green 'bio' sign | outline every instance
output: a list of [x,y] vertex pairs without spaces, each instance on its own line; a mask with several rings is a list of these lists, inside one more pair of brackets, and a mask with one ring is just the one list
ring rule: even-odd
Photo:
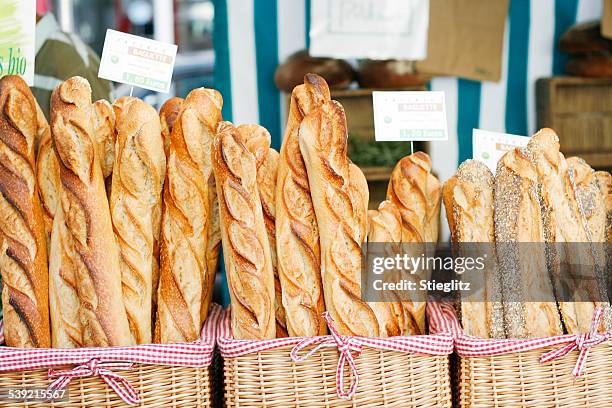
[[17,75],[22,76],[29,85],[33,85],[33,81],[34,77],[35,15],[36,4],[35,0],[0,0],[0,77],[7,75]]

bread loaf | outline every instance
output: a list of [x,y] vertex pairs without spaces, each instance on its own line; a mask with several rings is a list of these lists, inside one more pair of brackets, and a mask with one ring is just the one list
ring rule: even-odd
[[495,235],[502,287],[506,333],[509,338],[521,338],[554,336],[562,334],[560,315],[554,302],[536,302],[541,299],[554,299],[553,287],[546,266],[546,254],[543,246],[536,244],[518,247],[515,243],[544,243],[544,229],[538,191],[538,177],[535,165],[531,161],[527,150],[517,148],[506,153],[498,163],[494,189],[494,213]]
[[387,192],[387,200],[394,202],[402,214],[403,226],[403,242],[437,242],[441,193],[440,182],[431,173],[431,160],[427,154],[419,151],[400,160],[393,170]]
[[138,344],[150,343],[152,334],[151,308],[153,284],[154,242],[154,227],[153,208],[159,204],[161,195],[165,165],[165,157],[159,119],[156,111],[150,106],[136,98],[121,113],[116,119],[117,141],[113,172],[110,207],[113,226],[120,250],[120,263],[123,291],[123,297],[133,343]]
[[113,170],[115,150],[116,133],[115,128],[115,114],[113,108],[109,102],[105,100],[99,100],[93,103],[94,111],[94,134],[97,152],[104,179],[109,177]]
[[130,344],[131,340],[125,308],[117,306],[123,304],[118,248],[114,237],[101,168],[99,164],[93,137],[91,91],[89,83],[81,77],[73,77],[59,85],[54,91],[51,98],[51,128],[59,164],[61,185],[60,198],[63,214],[69,234],[74,246],[74,259],[77,291],[81,304],[80,317],[83,328],[83,345],[88,346],[117,346]]
[[53,226],[53,221],[56,210],[59,197],[59,167],[55,153],[49,125],[46,118],[37,103],[37,118],[39,138],[39,143],[36,164],[36,176],[38,184],[40,200],[42,208],[47,241],[47,247],[49,250],[49,243]]
[[353,202],[362,193],[355,189],[359,182],[355,180],[351,181],[349,161],[347,154],[347,138],[346,121],[343,109],[337,102],[328,101],[324,103],[305,117],[300,126],[299,135],[300,148],[306,166],[313,204],[320,232],[321,250],[321,272],[326,306],[340,334],[376,337],[380,335],[379,324],[376,316],[370,305],[361,300],[361,246],[366,229],[364,197]]
[[83,330],[80,318],[80,302],[77,290],[74,244],[70,233],[65,222],[61,205],[58,206],[54,220],[52,235],[50,241],[49,274],[49,298],[52,340],[52,348],[78,348],[83,346]]
[[237,130],[230,122],[223,122],[219,126],[212,150],[212,160],[219,200],[221,228],[225,264],[231,301],[231,321],[233,336],[237,339],[270,339],[275,337],[274,280],[270,250],[256,178],[256,163],[254,155],[250,153],[242,142]]
[[[402,229],[401,214],[395,205],[389,201],[383,201],[379,206],[378,210],[368,210],[368,256],[382,256],[390,258],[402,253],[401,243]],[[385,293],[384,302],[370,303],[379,322],[385,322],[385,325],[379,325],[380,335],[395,336],[399,335],[406,336],[413,334],[409,319],[410,317],[404,308],[401,301],[404,295],[402,294],[391,294]],[[382,249],[377,246],[384,246]]]
[[165,102],[161,107],[159,112],[162,135],[164,143],[164,149],[166,156],[168,155],[171,138],[171,134],[176,120],[182,107],[184,100],[183,98],[176,97],[172,97]]
[[304,117],[323,103],[330,100],[329,88],[323,79],[317,75],[309,74],[304,79],[304,84],[296,87],[292,93],[287,123],[279,156],[276,192],[276,243],[278,258],[278,273],[282,291],[282,303],[286,311],[287,327],[289,336],[313,336],[326,334],[327,330],[325,322],[321,315],[325,310],[320,268],[321,259],[318,227],[311,196],[307,173],[299,146],[298,133],[299,127]]
[[[393,169],[387,192],[387,199],[396,205],[402,215],[402,242],[410,245],[410,250],[415,252],[413,257],[424,251],[434,251],[433,245],[427,243],[437,242],[441,192],[440,183],[431,173],[431,160],[425,152],[417,152],[401,159]],[[411,321],[415,322],[414,334],[425,334],[426,308],[427,294],[423,291],[414,291],[412,301],[403,304],[412,308],[410,312]],[[429,270],[423,269],[414,275],[417,280],[428,279],[430,274]]]
[[[575,242],[586,243],[590,241],[589,234],[581,217],[581,206],[577,199],[572,183],[572,175],[568,168],[568,164],[560,150],[559,140],[556,134],[550,129],[545,128],[536,133],[531,139],[527,147],[527,152],[537,171],[541,200],[544,233],[545,241],[556,244],[548,246],[548,266],[552,274],[554,286],[558,288],[562,286],[561,281],[576,275],[576,280],[570,283],[573,292],[580,295],[576,289],[584,284],[579,276],[582,272],[575,272],[565,273],[561,272],[564,264],[570,261],[580,259],[592,264],[593,260],[585,260],[585,255],[590,257],[586,250],[586,246],[581,247],[570,243]],[[593,302],[570,302],[558,299],[561,313],[566,329],[569,333],[580,333],[588,331],[595,306]],[[589,297],[588,290],[579,297],[584,299]]]
[[201,88],[190,91],[172,131],[167,166],[167,172],[163,195],[164,205],[162,224],[157,320],[155,331],[155,342],[163,343],[193,341],[198,338],[203,322],[207,316],[208,305],[203,305],[204,299],[210,299],[209,293],[212,289],[206,254],[208,246],[208,232],[211,222],[210,189],[212,173],[210,152],[215,130],[221,118],[222,98],[217,91]]
[[49,297],[47,254],[45,228],[36,180],[35,161],[35,143],[37,132],[37,114],[36,103],[28,85],[18,76],[6,76],[0,80],[0,159],[0,237],[0,271],[2,278],[2,297],[5,344],[14,347],[50,347]]
[[596,171],[595,174],[602,196],[603,196],[606,213],[605,238],[604,242],[612,243],[612,176],[609,172],[603,171]]
[[[451,240],[455,243],[471,242],[476,243],[494,243],[493,191],[494,176],[484,163],[474,160],[468,160],[461,164],[456,174],[444,183],[443,193],[444,203],[451,233]],[[503,312],[501,300],[501,281],[496,269],[487,268],[482,272],[482,276],[470,276],[469,279],[475,288],[481,290],[482,296],[461,302],[461,322],[465,333],[472,336],[484,338],[504,338]],[[469,272],[475,274],[479,272]]]
[[[608,284],[609,280],[606,262],[607,249],[604,243],[606,238],[606,204],[595,172],[582,158],[570,157],[567,162],[570,181],[581,218],[581,224],[586,231],[588,241],[592,244],[579,249],[580,260],[573,254],[571,260],[582,266],[578,273],[582,281],[584,298],[592,302],[578,302],[575,306],[578,313],[580,330],[586,330],[590,329],[589,313],[593,314],[595,307],[600,306],[605,309],[603,325],[600,327],[608,329],[612,326],[612,310],[610,310],[609,293],[610,288]],[[585,265],[589,266],[588,272],[592,274],[593,280],[584,279],[585,271]]]
[[257,172],[257,184],[260,197],[263,215],[270,247],[271,262],[274,275],[275,297],[276,338],[288,336],[286,317],[286,313],[282,303],[282,291],[277,269],[276,236],[276,199],[275,201],[278,160],[278,152],[270,148],[271,138],[269,132],[263,127],[256,125],[241,125],[237,127],[238,134],[246,147],[255,157]]

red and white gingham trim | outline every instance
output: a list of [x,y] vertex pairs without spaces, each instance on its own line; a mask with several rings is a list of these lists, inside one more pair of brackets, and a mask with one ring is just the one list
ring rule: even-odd
[[133,395],[130,396],[131,385],[125,383],[123,378],[109,371],[113,368],[126,368],[133,363],[162,365],[166,366],[205,367],[211,363],[219,326],[218,321],[223,316],[223,310],[219,305],[213,304],[206,322],[203,327],[200,340],[190,343],[154,344],[120,347],[88,348],[72,349],[24,349],[8,347],[0,347],[0,372],[41,369],[51,369],[58,366],[73,365],[77,366],[71,371],[60,373],[50,370],[49,378],[59,378],[51,385],[56,387],[67,386],[72,378],[87,375],[98,375],[117,392],[120,383],[126,388],[118,393],[126,403],[134,403]]
[[[433,335],[381,338],[376,338],[341,336],[336,332],[332,319],[327,313],[323,314],[332,335],[311,337],[294,337],[265,340],[236,340],[232,338],[230,313],[229,308],[219,320],[219,326],[217,343],[221,354],[224,358],[233,358],[252,353],[289,346],[294,346],[291,352],[292,359],[296,362],[304,361],[322,347],[336,347],[341,354],[336,372],[337,394],[341,399],[352,398],[356,390],[359,376],[354,360],[360,353],[364,346],[380,349],[409,353],[431,355],[447,355],[453,352],[453,335],[448,332],[439,332]],[[350,385],[348,391],[344,390],[344,364],[348,364],[353,373],[354,382]],[[300,352],[310,347],[314,347],[301,356]]]
[[594,346],[612,340],[612,331],[603,333],[596,333],[603,312],[603,308],[596,308],[588,333],[529,339],[484,339],[466,335],[462,329],[452,305],[448,303],[442,303],[435,306],[440,309],[442,318],[447,321],[438,322],[439,327],[443,327],[455,334],[455,348],[459,356],[466,357],[488,356],[523,352],[558,346],[562,346],[545,353],[540,357],[540,362],[545,363],[564,356],[576,349],[580,351],[576,365],[572,372],[575,377],[579,377],[583,374],[589,349]]

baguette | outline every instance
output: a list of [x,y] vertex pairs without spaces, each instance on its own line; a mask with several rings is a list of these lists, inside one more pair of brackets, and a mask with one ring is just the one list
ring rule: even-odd
[[528,247],[522,246],[520,251],[514,243],[537,243],[544,242],[544,229],[538,192],[538,178],[535,165],[531,161],[527,150],[517,148],[506,153],[498,163],[494,189],[494,213],[495,235],[502,287],[506,333],[511,338],[548,337],[562,334],[561,321],[555,302],[536,302],[535,299],[554,299],[552,283],[546,271],[546,254],[543,246],[535,244]]
[[278,152],[270,148],[271,136],[265,128],[257,125],[241,125],[237,127],[238,134],[246,147],[255,157],[257,172],[257,183],[270,249],[272,267],[274,275],[275,297],[276,337],[279,338],[288,336],[286,317],[286,313],[282,303],[282,291],[277,268],[278,263],[276,249],[276,210],[275,193],[277,177],[278,159]]
[[114,236],[104,182],[93,138],[91,92],[90,84],[82,77],[73,77],[60,84],[54,91],[51,98],[51,128],[60,170],[60,202],[70,239],[74,246],[75,281],[80,302],[80,317],[83,330],[83,345],[88,346],[119,346],[131,344],[128,321],[122,300],[121,276],[118,249]]
[[59,167],[55,153],[49,123],[37,103],[37,119],[39,134],[39,142],[36,163],[36,174],[39,191],[40,200],[43,212],[43,217],[45,226],[47,247],[49,250],[50,244],[50,239],[59,196]]
[[298,134],[299,127],[304,117],[323,103],[330,100],[329,88],[323,79],[317,75],[307,74],[303,84],[293,89],[283,143],[279,154],[276,193],[276,246],[278,257],[278,273],[282,291],[282,303],[286,311],[287,329],[290,336],[310,336],[325,335],[327,331],[326,323],[321,315],[325,310],[325,306],[320,272],[321,258],[318,226],[313,206],[308,178],[299,145]]
[[172,97],[165,102],[161,107],[159,113],[162,136],[164,144],[164,151],[167,157],[168,156],[172,130],[184,102],[184,98]]
[[612,176],[609,172],[603,171],[596,171],[595,174],[601,193],[603,197],[606,214],[605,233],[605,238],[603,242],[612,243]]
[[[357,238],[360,246],[363,246],[366,241],[368,230],[368,215],[369,193],[367,181],[363,173],[360,168],[351,162],[349,162],[349,196],[353,207],[354,219],[354,225],[356,226]],[[398,309],[396,304],[387,302],[372,302],[368,304],[374,313],[378,327],[378,335],[381,337],[387,337],[400,335],[402,328],[402,322],[399,321],[397,315]]]
[[155,238],[153,210],[160,200],[165,166],[165,157],[158,114],[154,109],[140,100],[136,99],[124,109],[116,119],[117,141],[113,172],[110,207],[113,226],[120,250],[120,265],[122,278],[123,296],[133,344],[145,344],[151,342],[152,330],[153,265],[154,261],[153,247]]
[[[608,278],[606,267],[607,248],[605,243],[606,237],[606,205],[604,195],[601,190],[595,171],[582,159],[577,157],[569,157],[567,162],[570,173],[570,180],[575,196],[583,226],[586,230],[588,241],[592,244],[580,251],[580,255],[588,255],[579,261],[581,265],[594,266],[588,270],[594,275],[595,281],[585,280],[588,287],[584,290],[585,298],[592,301],[576,303],[576,310],[582,310],[580,330],[587,330],[591,327],[588,313],[594,314],[594,307],[600,306],[604,308],[604,324],[601,328],[609,329],[612,325],[612,312],[610,308]],[[584,275],[584,267],[580,272]],[[573,257],[574,263],[577,257]]]
[[77,290],[74,244],[64,219],[61,205],[59,205],[55,215],[52,234],[50,241],[49,276],[49,298],[52,340],[52,348],[79,348],[83,346],[83,330],[80,318],[80,302]]
[[[443,197],[451,234],[451,240],[455,243],[471,242],[476,243],[494,243],[493,191],[494,175],[481,161],[469,160],[461,164],[456,174],[445,182],[443,189]],[[504,338],[503,310],[501,300],[501,282],[497,271],[488,268],[483,271],[483,277],[472,277],[471,282],[478,282],[483,294],[482,298],[461,302],[461,320],[464,332],[472,336],[483,338]]]
[[115,125],[115,114],[113,108],[109,102],[105,100],[99,100],[93,103],[94,113],[94,134],[96,147],[100,165],[102,170],[103,176],[106,180],[110,176],[113,170],[114,162],[116,136]]
[[321,271],[326,307],[337,326],[338,332],[342,335],[376,337],[380,335],[379,324],[376,315],[369,304],[361,300],[360,274],[361,270],[361,246],[366,229],[366,221],[362,215],[366,209],[362,201],[366,202],[364,194],[360,200],[352,201],[358,198],[359,191],[355,191],[358,180],[351,182],[349,160],[347,154],[347,140],[346,121],[343,109],[337,102],[328,101],[324,103],[305,117],[300,126],[299,135],[300,150],[304,159],[320,234],[321,248]]
[[[553,278],[554,285],[558,292],[565,284],[560,282],[575,274],[570,269],[569,274],[561,273],[564,263],[572,264],[568,261],[581,259],[590,262],[584,259],[587,254],[586,247],[571,244],[577,242],[586,243],[591,241],[581,213],[581,206],[576,197],[572,180],[573,176],[569,170],[568,163],[560,151],[559,140],[556,134],[550,129],[544,128],[535,134],[530,140],[527,147],[527,152],[537,172],[540,189],[544,235],[546,241],[553,244],[548,246],[548,266]],[[572,334],[588,331],[595,306],[593,302],[571,302],[558,299],[560,312],[567,331]],[[585,283],[579,278],[570,284],[576,295],[583,299],[588,298],[588,291],[580,293],[577,288]]]
[[191,91],[186,99],[172,132],[168,158],[166,180],[163,194],[164,208],[162,222],[159,287],[158,291],[157,318],[154,339],[156,343],[187,342],[197,339],[208,312],[208,305],[203,304],[210,296],[212,288],[206,253],[208,247],[208,233],[211,223],[210,188],[212,175],[210,153],[211,145],[217,125],[221,119],[222,97],[217,91],[202,88]]
[[[389,258],[394,257],[402,252],[401,244],[402,228],[401,215],[395,204],[389,201],[383,201],[379,206],[378,210],[368,210],[368,256],[383,256]],[[385,302],[370,303],[379,322],[386,322],[378,326],[381,335],[392,336],[407,336],[412,334],[412,328],[409,321],[409,316],[401,301],[401,296],[388,293],[384,293],[390,295],[384,298]],[[384,248],[377,248],[382,244]],[[378,253],[380,249],[382,253]]]
[[400,160],[393,169],[387,192],[387,199],[393,202],[399,209],[402,216],[403,226],[403,242],[422,243],[437,242],[441,192],[440,182],[431,174],[431,160],[427,154],[419,151]]
[[275,297],[274,280],[269,244],[257,185],[255,157],[245,147],[236,128],[230,122],[223,122],[219,126],[213,145],[212,158],[220,210],[220,221],[225,263],[231,301],[231,323],[234,339],[273,339],[276,331],[274,301]]
[[6,345],[13,347],[31,348],[38,347],[50,347],[51,341],[48,298],[49,294],[47,255],[45,228],[36,180],[35,161],[35,143],[38,128],[36,102],[28,86],[19,76],[6,76],[0,80],[0,106],[2,110],[0,117],[0,210],[2,216],[0,220],[0,271],[2,278],[2,301],[4,316],[4,333]]
[[[431,160],[425,152],[417,152],[401,159],[396,165],[392,172],[387,192],[387,199],[395,204],[399,210],[402,217],[402,242],[411,245],[405,246],[405,250],[414,251],[414,255],[423,251],[432,251],[431,243],[437,241],[438,231],[438,223],[440,208],[441,190],[439,182],[431,173]],[[410,319],[415,325],[412,329],[415,334],[425,334],[427,293],[423,291],[415,291],[410,302],[404,302],[404,306],[409,308]],[[417,281],[429,278],[430,270],[423,269],[414,275]]]

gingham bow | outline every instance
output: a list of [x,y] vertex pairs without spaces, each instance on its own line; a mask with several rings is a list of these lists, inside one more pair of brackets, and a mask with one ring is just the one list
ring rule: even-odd
[[597,307],[595,310],[588,333],[577,334],[574,339],[574,341],[571,341],[566,345],[560,348],[552,350],[543,354],[540,359],[540,363],[545,363],[564,356],[573,350],[578,349],[580,353],[577,362],[571,374],[575,377],[580,377],[583,373],[590,348],[594,346],[602,343],[612,338],[611,333],[599,334],[597,332],[603,312],[602,307]]
[[95,358],[86,363],[67,371],[56,371],[50,368],[48,372],[48,377],[57,379],[51,383],[48,388],[50,392],[63,389],[68,386],[73,379],[79,377],[99,376],[108,386],[112,388],[123,401],[128,404],[136,404],[140,402],[140,398],[137,392],[125,378],[113,372],[111,369],[119,369],[124,370],[132,367],[132,363],[122,362],[101,362],[99,359]]
[[[327,324],[331,334],[331,338],[326,336],[311,337],[304,340],[294,346],[291,352],[291,357],[294,362],[303,362],[323,347],[336,347],[340,354],[336,371],[336,389],[338,397],[342,399],[350,399],[354,396],[359,380],[359,376],[354,358],[359,356],[362,350],[362,346],[358,338],[347,336],[340,336],[334,326],[333,320],[328,312],[324,312],[322,315]],[[348,364],[352,374],[353,380],[348,390],[344,391],[344,364]],[[305,355],[299,357],[299,352],[311,346],[314,345]]]

